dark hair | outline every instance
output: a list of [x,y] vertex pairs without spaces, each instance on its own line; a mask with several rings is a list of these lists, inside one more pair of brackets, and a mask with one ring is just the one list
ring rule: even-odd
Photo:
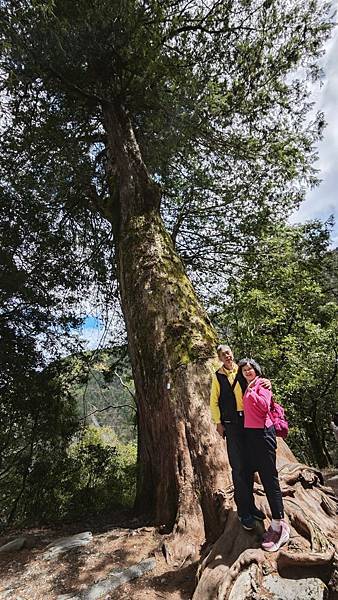
[[334,413],[333,417],[332,419],[335,425],[338,426],[338,413]]
[[253,368],[257,376],[262,376],[262,370],[260,366],[254,359],[250,358],[244,358],[240,360],[238,364],[238,367],[242,369],[243,366],[249,365]]

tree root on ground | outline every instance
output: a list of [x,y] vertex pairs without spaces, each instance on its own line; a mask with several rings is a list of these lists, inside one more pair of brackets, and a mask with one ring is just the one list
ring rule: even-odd
[[305,567],[324,566],[328,565],[332,563],[335,555],[335,549],[329,549],[325,553],[307,552],[292,553],[285,550],[280,550],[276,563],[279,571],[287,567]]
[[299,463],[285,463],[279,470],[279,476],[280,482],[291,486],[300,480],[304,485],[304,487],[308,487],[315,486],[320,484],[323,485],[324,481],[322,473],[318,469]]
[[[268,553],[260,549],[261,537],[264,530],[262,524],[258,523],[254,532],[245,532],[241,527],[235,511],[229,511],[224,532],[201,561],[197,575],[198,583],[192,600],[226,600],[233,597],[242,590],[238,582],[241,572],[247,571],[246,586],[249,578],[251,587],[250,600],[264,600],[270,598],[272,593],[264,588],[264,576],[269,573],[281,577],[281,572],[289,572],[298,578],[309,576],[309,567],[319,577],[323,577],[324,581],[337,581],[333,574],[335,562],[335,543],[337,539],[338,527],[336,516],[336,500],[330,488],[324,488],[322,475],[318,470],[299,463],[285,463],[280,467],[279,476],[283,493],[286,518],[290,525],[291,536],[288,546],[281,549],[276,553]],[[258,483],[254,488],[257,504],[270,516],[268,504],[262,488]]]
[[[228,570],[222,581],[218,591],[218,600],[227,600],[232,587],[241,572],[253,563],[254,563],[259,567],[263,564],[265,559],[264,552],[260,549],[248,549],[243,552]],[[258,568],[256,572],[255,582],[260,586],[262,581],[262,572],[260,568]]]
[[184,505],[187,509],[187,515],[182,511],[176,521],[175,525],[171,534],[167,535],[161,546],[166,562],[171,566],[175,568],[182,568],[184,564],[194,562],[199,559],[201,546],[204,540],[204,531],[202,513],[195,498],[190,497],[190,508],[187,508],[185,503],[188,498],[184,498],[184,502],[181,506],[181,509]]

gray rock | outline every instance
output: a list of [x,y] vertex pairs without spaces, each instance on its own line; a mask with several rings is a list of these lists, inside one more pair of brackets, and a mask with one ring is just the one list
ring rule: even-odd
[[47,546],[47,548],[42,557],[47,560],[50,560],[58,557],[62,553],[74,548],[79,547],[86,545],[92,541],[92,532],[84,532],[71,536],[57,539]]
[[[323,600],[327,597],[328,591],[326,585],[319,579],[315,578],[289,579],[283,578],[277,575],[269,575],[263,578],[263,587],[269,592],[268,597],[272,600]],[[229,600],[246,600],[251,597],[252,593],[251,582],[251,574],[254,578],[256,566],[252,565],[250,568],[242,572],[236,581],[230,593]]]
[[268,575],[264,580],[264,586],[273,593],[273,600],[323,600],[327,598],[328,590],[325,584],[320,579],[316,578],[290,579],[282,578],[277,575]]
[[148,558],[135,565],[121,570],[114,569],[106,578],[99,581],[87,589],[80,592],[78,596],[67,595],[58,597],[58,600],[96,600],[105,594],[107,594],[121,585],[144,574],[155,568],[156,562],[154,558]]
[[108,576],[108,577],[96,583],[92,586],[76,595],[68,594],[61,595],[57,597],[57,600],[96,600],[105,594],[107,594],[121,585],[129,581],[139,577],[145,573],[155,568],[156,562],[154,558],[150,558],[144,560],[137,564],[122,570],[113,570]]
[[80,596],[81,600],[97,600],[101,596],[108,593],[124,583],[139,577],[145,573],[155,568],[156,562],[154,558],[150,558],[144,560],[137,564],[125,569],[112,571],[107,578],[97,583],[84,592],[82,592]]
[[15,539],[0,547],[0,553],[5,552],[11,552],[21,550],[23,546],[24,546],[26,542],[26,538],[22,537]]

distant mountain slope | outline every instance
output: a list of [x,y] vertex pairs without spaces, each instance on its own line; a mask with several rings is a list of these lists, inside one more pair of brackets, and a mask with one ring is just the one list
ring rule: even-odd
[[79,416],[89,424],[112,427],[120,440],[124,442],[136,439],[136,408],[134,398],[134,386],[129,359],[126,346],[116,346],[109,349],[83,352],[66,358],[72,366],[69,384],[71,393],[76,394]]

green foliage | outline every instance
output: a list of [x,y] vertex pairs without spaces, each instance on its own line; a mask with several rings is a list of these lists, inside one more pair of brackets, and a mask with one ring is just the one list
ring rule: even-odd
[[31,477],[37,468],[41,475],[37,492],[39,495],[45,482],[43,465],[46,465],[46,471],[54,463],[62,462],[66,454],[67,447],[78,428],[75,401],[63,384],[60,374],[51,367],[42,371],[35,371],[29,363],[31,356],[26,349],[21,364],[22,372],[13,385],[11,381],[2,390],[0,402],[0,445],[1,449],[0,460],[1,495],[0,500],[0,522],[3,527],[14,520],[22,522],[29,512],[28,506],[32,500]]
[[68,382],[72,393],[76,399],[79,418],[84,422],[99,426],[108,426],[113,430],[120,441],[126,443],[136,440],[136,401],[130,363],[126,346],[112,346],[104,350],[92,352],[91,351],[74,354],[64,359],[70,370],[70,376]]
[[253,356],[261,362],[267,375],[272,379],[275,396],[286,406],[291,426],[290,442],[303,460],[325,466],[329,460],[328,449],[331,439],[329,424],[337,402],[338,304],[326,290],[330,277],[330,263],[333,254],[328,250],[329,238],[329,229],[318,222],[299,227],[280,227],[264,238],[244,256],[243,261],[229,283],[226,293],[227,301],[215,318],[221,331],[230,341],[239,356]]
[[[2,71],[8,116],[4,128],[2,143],[3,169],[12,188],[38,187],[59,209],[85,251],[89,243],[82,231],[95,227],[99,240],[89,234],[92,264],[105,242],[99,215],[109,204],[112,221],[111,201],[118,178],[107,177],[107,141],[102,106],[121,106],[129,114],[146,167],[163,188],[162,212],[181,256],[192,269],[202,273],[208,268],[222,272],[225,258],[233,257],[272,220],[282,218],[304,197],[305,184],[315,180],[312,147],[324,128],[322,115],[310,123],[305,117],[310,107],[307,80],[319,76],[318,58],[333,26],[331,3],[320,0],[253,2],[195,2],[151,0],[141,3],[131,0],[70,2],[66,0],[28,3],[19,0],[2,2]],[[99,258],[96,271],[106,271]],[[109,165],[110,174],[116,165]]]
[[63,342],[63,352],[75,350],[76,344],[70,330],[80,324],[78,304],[80,295],[88,285],[88,274],[74,248],[73,232],[65,229],[60,220],[60,208],[48,204],[52,190],[48,188],[41,192],[40,182],[34,178],[33,173],[26,174],[24,191],[22,180],[18,179],[15,191],[11,188],[2,163],[0,169],[1,174],[0,197],[2,209],[0,216],[0,273],[1,279],[0,344],[0,474],[2,493],[0,503],[0,520],[5,524],[14,519],[21,520],[25,518],[31,491],[29,485],[30,477],[37,465],[43,465],[48,455],[50,463],[62,461],[68,444],[79,425],[75,395],[71,394],[69,384],[70,370],[66,363],[55,361],[60,352],[60,336]]
[[[30,462],[29,471],[26,476],[24,492],[13,519],[17,524],[28,523],[54,522],[71,519],[78,519],[91,515],[96,515],[123,508],[131,508],[134,500],[136,484],[136,447],[134,443],[121,444],[110,428],[98,428],[90,427],[81,430],[66,448],[59,448],[47,443],[40,445],[39,451],[35,453],[34,460]],[[7,494],[2,494],[0,505],[3,516],[8,512],[9,495],[13,488],[13,484],[6,488]],[[22,470],[26,467],[23,462]]]
[[[102,368],[109,380],[109,367],[117,369],[121,360],[119,372],[130,377],[130,368],[125,358],[125,350],[120,348],[96,356],[96,361],[91,363],[91,373],[96,370],[95,384],[88,379],[88,360],[93,353],[80,354],[58,361],[41,371],[35,370],[30,362],[29,346],[25,345],[22,356],[17,356],[18,366],[22,372],[9,371],[12,378],[2,390],[0,405],[0,474],[2,491],[0,498],[0,523],[3,528],[11,523],[52,522],[132,506],[135,493],[136,479],[136,452],[134,423],[135,413],[130,407],[97,413],[101,422],[111,423],[113,427],[79,427],[83,406],[83,394],[88,392],[86,403],[86,414],[92,412],[94,400],[100,410],[100,399],[112,405],[119,406],[130,396],[115,377],[111,383],[96,379]],[[99,385],[108,385],[106,398],[102,396]],[[79,384],[81,376],[86,378],[86,383]],[[81,424],[92,420],[88,416]]]
[[[124,445],[120,443],[110,428],[99,428],[89,427],[81,432],[79,439],[71,444],[68,450],[66,464],[62,465],[62,470],[53,474],[51,480],[54,484],[52,497],[47,498],[47,507],[49,504],[49,512],[45,513],[46,518],[77,518],[90,514],[97,514],[121,508],[132,507],[134,499],[136,486],[136,447],[132,443]],[[34,512],[37,508],[32,506]]]
[[[101,512],[123,507],[131,507],[134,499],[136,483],[136,448],[134,444],[122,445],[117,439],[109,428],[98,429],[91,427],[84,431],[79,440],[72,445],[69,450],[69,472],[71,477],[66,478],[66,488],[60,490],[61,498],[61,510],[67,515],[78,516],[82,514]],[[62,497],[65,490],[65,503]]]

